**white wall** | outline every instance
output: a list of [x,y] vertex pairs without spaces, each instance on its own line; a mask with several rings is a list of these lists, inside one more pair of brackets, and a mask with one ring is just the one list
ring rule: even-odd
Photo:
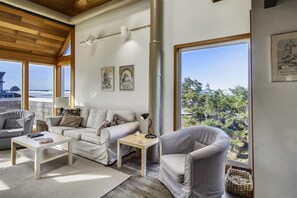
[[[131,33],[131,40],[126,41],[119,35],[103,39],[98,41],[92,46],[78,44],[82,41],[86,40],[89,35],[92,34],[97,37],[111,34],[119,32],[121,26],[125,25],[131,28],[139,27],[150,23],[150,5],[148,0],[141,2],[117,11],[104,15],[93,18],[76,26],[76,44],[75,48],[76,52],[75,87],[75,97],[77,105],[82,105],[98,107],[128,109],[135,111],[138,115],[142,113],[148,112],[148,82],[149,60],[149,28],[144,29],[137,31]],[[119,66],[129,65],[134,63],[135,79],[135,87],[134,91],[119,91]],[[100,74],[101,68],[107,66],[115,66],[115,92],[101,92],[101,79]]]
[[174,45],[211,39],[249,33],[250,31],[250,18],[251,0],[226,0],[214,3],[210,0],[163,0],[164,13],[163,32],[163,77],[163,92],[162,115],[163,119],[162,124],[162,132],[165,133],[173,130],[173,105],[174,83],[173,79],[174,75],[173,58],[173,53]]
[[252,17],[252,26],[253,40],[252,38],[253,74],[254,106],[254,140],[255,186],[256,184],[255,192],[256,198],[280,198],[290,198],[297,197],[297,101],[297,82],[271,82],[271,35],[281,33],[293,31],[297,31],[297,0],[292,0],[278,1],[277,7],[266,9],[263,8],[263,0],[253,0]]

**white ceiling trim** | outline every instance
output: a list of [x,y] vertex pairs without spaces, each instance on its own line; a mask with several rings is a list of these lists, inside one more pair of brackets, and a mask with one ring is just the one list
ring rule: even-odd
[[0,2],[28,11],[37,14],[44,16],[48,18],[52,19],[71,25],[75,25],[89,19],[94,17],[97,16],[105,14],[129,5],[136,2],[140,1],[142,0],[113,0],[110,2],[94,8],[80,14],[73,17],[70,17],[61,13],[52,10],[34,3],[27,1],[21,0],[0,0]]

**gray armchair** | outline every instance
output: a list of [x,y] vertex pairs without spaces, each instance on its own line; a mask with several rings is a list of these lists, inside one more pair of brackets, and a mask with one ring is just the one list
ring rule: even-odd
[[11,144],[11,138],[27,134],[29,134],[32,132],[34,117],[35,117],[35,113],[30,111],[24,110],[19,110],[15,111],[12,111],[0,113],[0,149],[9,148],[10,148]]
[[221,197],[224,192],[225,165],[227,152],[230,144],[230,139],[225,132],[217,128],[196,126],[182,129],[180,131],[168,133],[160,137],[160,168],[159,179],[169,190],[174,196],[179,198],[184,197],[211,198],[216,198]]

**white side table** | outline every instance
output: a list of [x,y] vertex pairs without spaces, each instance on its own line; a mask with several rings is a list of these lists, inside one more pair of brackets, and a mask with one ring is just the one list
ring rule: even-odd
[[158,143],[158,138],[150,139],[146,139],[144,134],[137,135],[133,134],[117,140],[117,167],[121,167],[122,163],[122,153],[121,146],[122,144],[134,147],[141,149],[141,176],[145,176],[146,174],[146,167],[147,155],[146,157],[147,149],[150,147]]

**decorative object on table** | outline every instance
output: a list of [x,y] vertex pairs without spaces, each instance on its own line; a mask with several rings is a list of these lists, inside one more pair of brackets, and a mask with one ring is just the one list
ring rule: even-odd
[[27,137],[32,138],[41,137],[39,136],[44,136],[44,134],[40,132],[37,133],[27,134]]
[[114,67],[105,67],[101,68],[101,90],[104,91],[114,91]]
[[58,116],[59,115],[60,116],[63,114],[64,108],[69,107],[69,97],[57,97],[55,98],[55,102],[54,106],[55,108],[59,108]]
[[[149,123],[150,121],[148,129],[148,133],[149,134],[145,135],[145,138],[149,139],[152,138],[156,138],[157,136],[151,133],[150,129],[152,125],[152,120],[149,118]],[[145,114],[141,114],[141,118],[144,120],[146,120],[149,116],[149,113],[143,113]]]
[[48,127],[45,121],[43,120],[36,120],[36,131],[39,132],[44,131],[48,131]]
[[271,52],[272,72],[272,81],[296,81],[297,79],[297,32],[292,32],[290,33],[286,33],[274,35],[272,35],[271,40]]
[[125,66],[120,66],[119,70],[119,74],[120,80],[119,78],[120,86],[120,90],[134,90],[134,65],[129,65]]
[[45,144],[54,142],[55,141],[51,138],[41,138],[37,141],[39,141],[39,144]]
[[226,190],[227,191],[236,195],[238,195],[242,197],[252,197],[253,187],[253,183],[251,174],[249,172],[242,170],[236,169],[232,167],[230,167],[227,172],[226,176],[226,180],[225,184]]

